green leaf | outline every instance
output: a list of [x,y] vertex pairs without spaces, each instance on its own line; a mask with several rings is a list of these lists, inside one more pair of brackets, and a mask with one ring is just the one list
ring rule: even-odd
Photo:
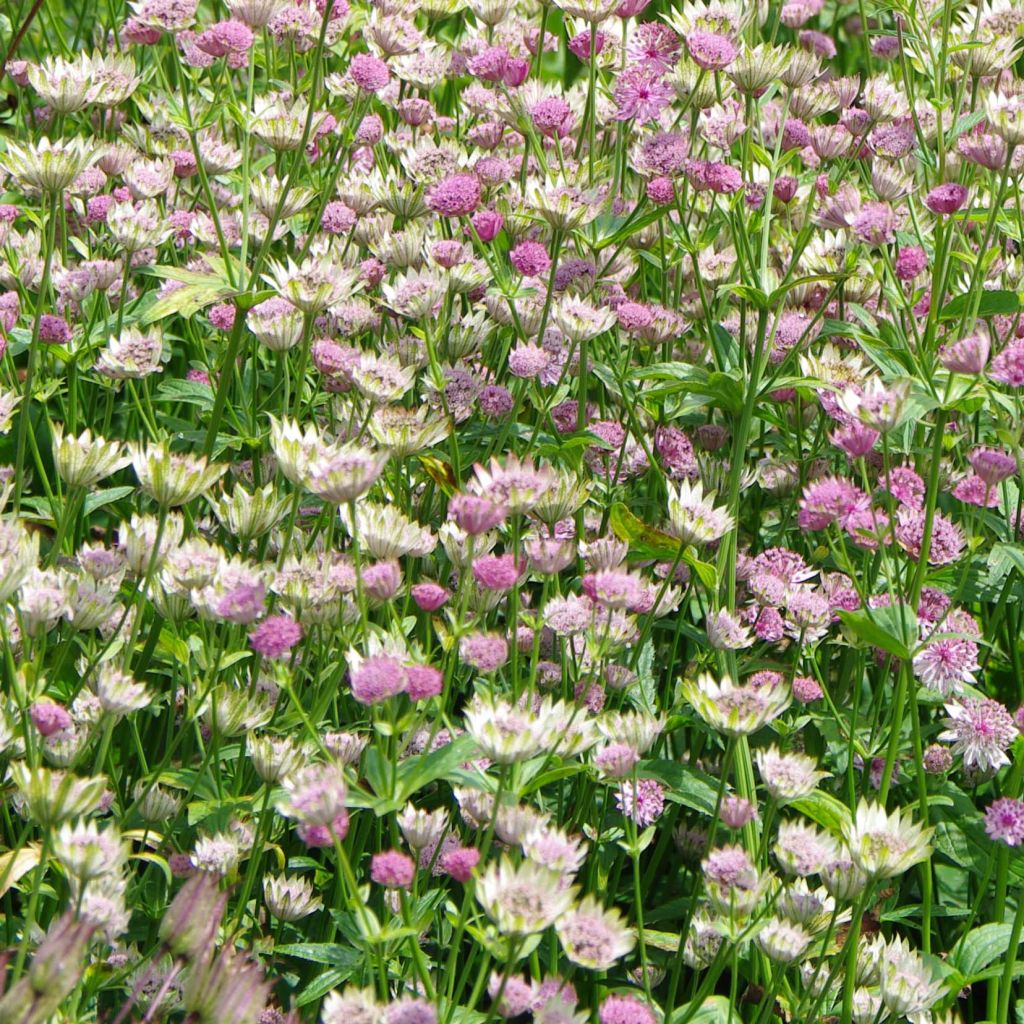
[[646,524],[632,513],[625,504],[618,502],[611,507],[609,514],[609,523],[616,536],[629,544],[631,554],[640,559],[653,559],[659,561],[674,561],[679,553],[680,541],[668,534]]
[[135,493],[136,488],[129,486],[119,486],[102,490],[88,495],[85,499],[83,507],[83,513],[86,517],[99,508],[120,500]]
[[145,312],[141,319],[141,324],[148,325],[175,314],[185,317],[190,317],[205,307],[231,295],[231,289],[222,284],[215,278],[211,278],[212,284],[187,284],[158,300]]
[[695,572],[701,583],[707,591],[716,591],[718,587],[718,578],[717,569],[714,564],[701,561],[696,556],[692,547],[688,547],[683,554],[683,562]]
[[743,409],[743,388],[737,379],[729,373],[718,371],[710,372],[703,368],[684,363],[660,363],[634,371],[630,379],[669,381],[664,387],[645,393],[652,397],[683,392],[705,397],[729,413],[736,415]]
[[727,998],[720,995],[715,995],[702,1000],[698,1007],[693,1003],[688,1003],[675,1009],[667,1019],[667,1024],[738,1024],[741,1020],[738,1014],[731,1006]]
[[723,293],[732,293],[749,302],[759,309],[768,310],[771,299],[765,292],[753,286],[738,283],[722,286],[719,290]]
[[918,625],[915,613],[907,606],[896,605],[870,609],[860,609],[856,611],[839,613],[844,626],[857,638],[874,647],[879,648],[902,660],[909,659],[918,641]]
[[429,753],[417,755],[402,762],[398,770],[397,797],[403,802],[419,790],[437,780],[445,777],[473,756],[476,750],[475,744],[471,736],[465,733],[439,749]]
[[652,778],[662,782],[668,787],[667,797],[673,801],[710,816],[714,811],[717,801],[717,784],[715,779],[693,767],[665,759],[653,759],[640,762],[637,767],[639,777]]
[[[1000,315],[1013,315],[1021,309],[1019,297],[1015,292],[1004,290],[984,290],[981,295],[978,305],[977,317],[984,318]],[[973,306],[975,295],[965,294],[954,298],[941,309],[938,315],[940,320],[953,320],[963,318]]]
[[627,695],[633,705],[642,711],[652,715],[657,714],[657,686],[653,671],[654,653],[654,646],[652,641],[648,639],[641,650],[637,663],[637,674],[636,683],[628,689]]
[[987,923],[974,928],[957,944],[950,959],[952,965],[970,980],[976,976],[994,961],[1007,955],[1012,928],[1010,923]]
[[347,945],[324,943],[294,943],[274,946],[274,954],[293,957],[315,963],[330,965],[337,967],[354,967],[361,960],[361,953],[356,949]]
[[990,556],[990,562],[998,560],[996,558],[1004,559],[1020,572],[1024,576],[1024,546],[1016,544],[1002,543],[997,543],[992,549]]
[[844,826],[850,822],[850,812],[848,807],[832,795],[820,790],[814,790],[811,794],[793,802],[790,806],[811,819],[833,834],[840,835]]
[[207,411],[212,409],[214,402],[214,396],[212,388],[207,384],[197,381],[191,381],[183,379],[169,379],[161,382],[157,389],[155,397],[157,401],[168,402],[182,402],[196,405]]
[[[300,1007],[306,1005],[319,999],[332,989],[348,979],[355,971],[355,965],[335,968],[325,972],[312,981],[295,1000],[295,1006]],[[279,948],[275,947],[275,952],[279,952]]]

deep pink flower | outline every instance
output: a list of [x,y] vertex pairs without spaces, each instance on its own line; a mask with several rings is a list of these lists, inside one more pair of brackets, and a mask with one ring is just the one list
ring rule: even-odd
[[375,854],[371,860],[371,878],[374,882],[387,888],[396,888],[407,889],[411,886],[415,873],[415,862],[408,855],[396,850],[392,850]]
[[421,610],[431,612],[438,610],[450,599],[451,594],[447,589],[439,584],[431,582],[421,582],[410,587],[410,595]]
[[504,222],[503,216],[496,211],[482,210],[472,216],[472,225],[480,240],[486,243],[493,241],[501,230]]
[[472,847],[457,847],[441,855],[439,863],[442,870],[456,880],[464,884],[471,879],[473,872],[480,860],[480,851]]
[[70,715],[66,709],[60,705],[48,702],[35,702],[30,709],[30,716],[35,727],[42,736],[47,737],[71,727],[73,723]]
[[715,71],[724,69],[735,60],[738,50],[735,44],[726,36],[716,33],[695,30],[685,37],[687,48],[694,63],[706,71]]
[[966,187],[958,183],[947,183],[935,187],[928,192],[924,200],[925,206],[934,213],[941,215],[949,215],[960,209],[966,201],[968,193]]
[[477,209],[481,196],[480,183],[474,174],[458,174],[442,180],[430,190],[427,201],[430,208],[436,212],[448,217],[468,216]]
[[551,259],[544,245],[536,242],[524,241],[515,246],[509,254],[509,259],[514,268],[522,275],[528,277],[538,276],[546,272],[551,266]]
[[927,254],[919,247],[905,247],[900,249],[894,262],[895,273],[897,278],[904,281],[912,280],[922,273],[928,265]]
[[1006,797],[995,800],[985,811],[985,826],[987,835],[993,840],[1002,842],[1009,846],[1017,846],[1024,843],[1024,801]]
[[408,673],[402,663],[393,657],[381,654],[364,658],[358,667],[350,672],[350,682],[352,694],[355,700],[364,705],[376,704],[404,692],[408,686]]
[[284,656],[302,640],[302,627],[290,616],[285,614],[269,615],[249,636],[250,645],[255,652],[265,658],[276,659]]
[[370,54],[363,53],[354,56],[349,66],[349,75],[359,88],[365,92],[378,92],[387,85],[390,77],[390,72],[384,61]]

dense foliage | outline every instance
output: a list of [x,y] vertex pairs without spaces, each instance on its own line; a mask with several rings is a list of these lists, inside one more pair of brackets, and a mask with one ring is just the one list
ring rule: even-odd
[[175,1022],[190,1024],[475,1024],[531,1017],[538,1024],[947,1023],[1024,1020],[1019,944],[1024,936],[1022,402],[1023,7],[1015,0],[687,2],[632,0],[9,0],[0,11],[0,413],[0,778],[0,1024]]

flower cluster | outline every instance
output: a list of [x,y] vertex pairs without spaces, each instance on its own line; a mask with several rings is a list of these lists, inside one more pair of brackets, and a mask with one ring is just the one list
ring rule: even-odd
[[691,1021],[1004,1022],[1024,990],[1013,957],[1024,926],[1019,888],[1024,832],[1023,258],[1024,10],[1017,0],[925,0],[917,5],[691,0],[112,0],[104,4],[22,4],[0,14],[4,48],[0,197],[0,751],[8,798],[0,825],[0,894],[5,898],[0,1021],[97,1020],[210,1024],[476,1024],[529,1017],[538,1024],[687,1024]]

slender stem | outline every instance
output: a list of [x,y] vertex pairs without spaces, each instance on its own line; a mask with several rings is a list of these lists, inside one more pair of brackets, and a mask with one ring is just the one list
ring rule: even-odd
[[43,269],[36,301],[31,336],[28,349],[28,360],[18,424],[17,447],[14,482],[13,508],[16,515],[19,511],[24,483],[24,461],[31,416],[32,391],[39,353],[41,320],[49,291],[57,222],[57,210],[61,197],[61,193],[51,193],[47,217]]

